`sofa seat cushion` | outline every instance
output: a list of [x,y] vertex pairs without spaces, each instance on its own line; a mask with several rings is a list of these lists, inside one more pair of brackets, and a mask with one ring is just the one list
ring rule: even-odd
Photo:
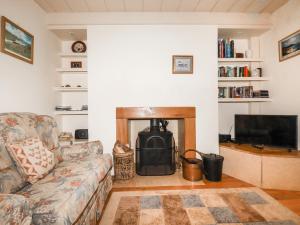
[[103,180],[106,175],[112,167],[112,157],[108,154],[102,154],[104,155],[90,156],[80,160],[65,161],[57,165],[55,169],[43,179],[32,185],[25,188],[19,193],[29,198],[33,204],[33,224],[41,224],[45,225],[49,224],[54,225],[62,224],[66,225],[71,224],[79,217],[81,212],[82,212],[98,186],[100,181]]

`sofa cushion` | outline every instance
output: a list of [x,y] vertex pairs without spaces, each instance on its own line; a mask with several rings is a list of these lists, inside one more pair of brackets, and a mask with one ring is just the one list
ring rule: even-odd
[[11,156],[14,160],[20,173],[24,175],[26,181],[31,183],[35,183],[38,179],[42,178],[49,173],[49,171],[53,169],[55,165],[54,158],[54,154],[45,148],[42,143],[38,137],[28,138],[21,142],[15,143],[10,143],[6,145],[7,149]]
[[75,160],[65,161],[57,165],[57,167],[43,179],[30,186],[24,188],[20,193],[21,194],[29,198],[33,203],[33,224],[37,225],[42,224],[49,224],[54,225],[63,224],[67,225],[73,223],[81,213],[96,190],[100,182],[106,175],[112,166],[112,160],[110,154],[104,154],[95,156],[97,155],[88,156],[80,160],[81,161]]
[[55,119],[49,116],[43,115],[37,115],[36,118],[36,130],[40,138],[43,143],[50,151],[54,153],[56,163],[63,161],[60,149],[58,136],[59,134],[58,128]]

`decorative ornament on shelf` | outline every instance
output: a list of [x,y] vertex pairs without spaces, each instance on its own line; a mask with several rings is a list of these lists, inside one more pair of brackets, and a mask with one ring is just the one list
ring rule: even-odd
[[75,41],[72,45],[71,50],[72,48],[72,52],[77,53],[85,53],[87,49],[86,44],[82,41]]

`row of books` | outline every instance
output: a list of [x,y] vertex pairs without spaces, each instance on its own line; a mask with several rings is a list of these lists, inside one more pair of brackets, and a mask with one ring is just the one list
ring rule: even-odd
[[251,72],[248,67],[249,66],[241,66],[243,67],[237,66],[234,67],[230,66],[220,66],[218,69],[218,76],[221,77],[249,77],[251,76]]
[[254,97],[253,92],[253,86],[242,86],[240,87],[219,87],[218,90],[218,97],[221,98],[252,98]]
[[218,42],[218,57],[221,58],[234,58],[235,49],[234,48],[234,40],[226,39],[219,39]]

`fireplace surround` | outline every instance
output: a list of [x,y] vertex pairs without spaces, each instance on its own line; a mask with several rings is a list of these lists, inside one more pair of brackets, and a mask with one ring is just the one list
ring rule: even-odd
[[[181,134],[182,140],[181,139],[183,150],[192,149],[196,149],[196,120],[195,122],[196,111],[195,107],[116,107],[116,137],[121,143],[125,144],[129,144],[130,137],[129,126],[129,121],[132,120],[150,119],[155,118],[176,119],[180,122],[178,122],[179,133]],[[194,157],[196,153],[190,152],[185,155],[188,157]]]

